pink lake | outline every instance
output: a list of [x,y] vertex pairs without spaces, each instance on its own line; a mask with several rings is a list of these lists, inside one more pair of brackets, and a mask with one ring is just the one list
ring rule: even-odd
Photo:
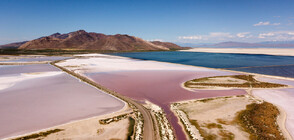
[[186,90],[181,87],[181,83],[191,79],[203,77],[213,76],[230,75],[236,74],[236,73],[220,71],[215,70],[215,71],[208,70],[206,72],[204,68],[203,71],[189,71],[185,70],[173,71],[169,70],[153,71],[132,71],[101,73],[92,73],[84,74],[96,82],[104,86],[121,94],[132,98],[139,101],[148,100],[162,107],[167,115],[170,122],[175,131],[177,139],[187,139],[181,127],[178,123],[177,117],[171,112],[170,107],[170,103],[185,100],[223,96],[242,95],[246,94],[246,91],[237,89],[233,90],[197,90],[194,92]]

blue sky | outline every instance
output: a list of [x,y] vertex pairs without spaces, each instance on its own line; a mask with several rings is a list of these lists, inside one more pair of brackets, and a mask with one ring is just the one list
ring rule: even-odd
[[29,40],[52,34],[56,32],[65,33],[81,29],[91,32],[95,32],[107,34],[127,34],[139,37],[148,40],[157,40],[187,43],[211,43],[227,41],[257,42],[266,41],[273,41],[294,40],[294,0],[176,0],[101,0],[4,0],[0,0],[0,44],[10,43],[11,42]]

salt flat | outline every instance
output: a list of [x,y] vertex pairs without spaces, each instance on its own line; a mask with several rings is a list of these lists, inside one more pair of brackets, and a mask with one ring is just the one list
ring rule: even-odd
[[[14,69],[11,73],[7,72],[1,75],[0,78],[6,79],[0,83],[5,85],[5,82],[13,84],[0,90],[0,138],[4,138],[12,136],[24,134],[73,121],[87,118],[114,112],[121,109],[126,105],[122,101],[78,80],[63,72],[56,70],[43,71],[39,72],[35,70],[29,74],[29,68],[27,68],[22,71],[21,66],[18,66],[18,69]],[[38,67],[54,67],[49,65],[41,65]],[[1,69],[6,66],[2,66],[0,69],[1,74]],[[8,76],[10,79],[6,80]]]

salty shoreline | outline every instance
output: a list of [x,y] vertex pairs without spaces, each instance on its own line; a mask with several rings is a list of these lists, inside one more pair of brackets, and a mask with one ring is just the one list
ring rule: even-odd
[[[169,63],[154,61],[147,61],[147,70],[133,69],[128,67],[128,68],[122,70],[118,69],[114,69],[108,68],[104,70],[100,69],[98,72],[103,74],[103,73],[109,76],[113,73],[114,75],[112,76],[120,78],[118,77],[123,76],[118,73],[124,73],[130,76],[130,75],[126,73],[138,73],[140,70],[143,74],[147,74],[147,78],[148,76],[148,72],[146,73],[146,71],[153,72],[156,72],[161,71],[163,75],[166,72],[164,71],[168,71],[172,72],[169,74],[173,75],[172,71],[176,72],[185,71],[189,73],[194,71],[190,69],[194,69],[197,70],[193,72],[200,72],[202,71],[198,69],[204,69],[208,71],[211,73],[222,71],[220,74],[216,74],[216,75],[229,74],[236,74],[240,73],[245,74],[249,74],[245,72],[241,72],[230,70],[226,70],[211,68],[202,67],[194,66],[179,64]],[[277,79],[289,80],[294,81],[294,79],[293,78],[289,78],[274,76],[263,75],[254,73],[253,75],[263,76]],[[83,67],[86,69],[86,74],[88,72],[97,72],[90,69],[94,67]],[[82,75],[87,76],[83,73],[85,72],[77,67],[76,67],[78,71],[77,72]],[[112,58],[114,57],[110,55],[97,55],[100,56]],[[165,65],[168,67],[164,68],[158,68],[159,65]],[[122,59],[126,59],[127,60],[131,58],[123,57],[119,57]],[[191,76],[191,78],[195,78],[194,73],[193,75],[188,76],[190,77]],[[182,89],[182,83],[179,83],[179,85]],[[75,67],[70,68],[70,67],[67,68],[71,69],[75,69]],[[86,62],[87,61],[83,61],[83,66]],[[186,68],[181,68],[181,66],[188,67]],[[140,60],[132,59],[136,61],[142,61]],[[87,78],[93,79],[95,78],[91,78],[91,76]],[[105,66],[106,63],[101,64]],[[170,67],[169,66],[169,65],[174,65]],[[201,77],[205,75],[207,74],[200,76]],[[65,67],[68,65],[64,65]],[[184,101],[185,99],[181,100]],[[151,68],[148,67],[151,66]],[[107,79],[105,76],[104,79],[106,78]],[[105,86],[104,83],[103,86]],[[106,62],[109,63],[111,62]],[[142,62],[137,62],[140,63]],[[169,69],[171,68],[172,70]],[[210,75],[209,73],[208,76]]]
[[[100,115],[87,118],[75,120],[73,120],[69,122],[54,126],[42,129],[32,132],[20,135],[10,136],[12,137],[4,138],[5,139],[13,139],[29,135],[34,134],[45,131],[49,130],[58,129],[64,129],[64,130],[68,129],[72,129],[74,125],[74,128],[79,129],[79,128],[83,129],[83,123],[87,122],[88,121],[95,122],[95,123],[99,122],[99,120],[107,118],[114,116],[117,116],[124,113],[128,113],[132,112],[132,109],[127,105],[126,104],[123,108],[117,111],[112,112],[105,114]],[[80,138],[84,135],[82,134],[75,134],[74,133],[75,137]],[[70,133],[66,135],[69,136],[68,135],[72,136],[74,132],[71,131],[73,130],[68,130],[70,131],[66,133]],[[99,129],[99,127],[96,128],[96,125],[94,130],[96,132],[96,129]],[[88,127],[94,128],[90,126],[85,125]],[[52,137],[52,135],[51,135],[47,137]],[[57,138],[56,135],[55,138]],[[93,131],[93,130],[89,130],[92,131]],[[53,135],[55,135],[54,133]],[[68,138],[70,137],[66,137]]]
[[218,53],[230,53],[247,54],[257,54],[274,55],[290,56],[294,56],[294,49],[288,48],[191,48],[193,49],[186,50],[182,50],[180,51],[187,52],[201,52]]

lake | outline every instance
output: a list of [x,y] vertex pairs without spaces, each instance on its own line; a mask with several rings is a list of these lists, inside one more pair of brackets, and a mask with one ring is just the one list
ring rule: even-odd
[[164,52],[145,52],[123,53],[111,53],[111,55],[114,55],[128,57],[136,59],[147,60],[152,60],[166,62],[176,63],[189,65],[206,67],[213,68],[218,68],[229,69],[239,71],[249,72],[263,74],[279,76],[290,77],[294,78],[294,71],[293,73],[294,65],[294,56],[282,56],[266,55],[244,54],[239,54],[217,53],[190,52],[168,51]]

